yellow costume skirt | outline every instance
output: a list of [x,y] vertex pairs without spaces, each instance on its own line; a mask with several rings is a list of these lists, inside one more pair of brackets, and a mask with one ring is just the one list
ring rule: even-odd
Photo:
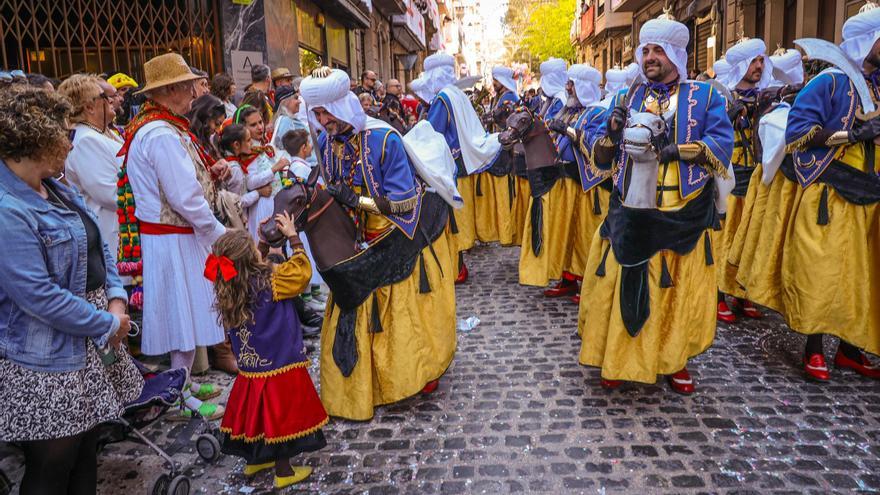
[[746,297],[751,301],[781,313],[785,313],[782,295],[782,257],[786,234],[790,224],[792,213],[798,203],[802,189],[800,185],[787,179],[781,172],[777,172],[769,187],[761,182],[758,187],[766,190],[764,201],[759,212],[757,204],[752,213],[752,218],[743,236],[743,247],[736,276],[737,284],[745,288]]
[[578,277],[583,277],[594,235],[604,220],[609,206],[611,192],[601,187],[594,187],[585,193],[579,190],[575,200],[573,219],[571,248],[568,253],[565,271]]
[[747,297],[748,289],[739,282],[739,273],[748,271],[754,261],[755,253],[757,249],[758,236],[749,234],[760,232],[764,217],[769,187],[763,184],[762,179],[763,168],[759,163],[752,173],[743,205],[740,222],[725,257],[720,259],[718,264],[719,272],[719,287],[722,292],[742,298]]
[[[658,374],[665,375],[677,372],[686,366],[689,359],[703,352],[710,347],[714,339],[716,324],[716,286],[714,265],[707,265],[705,235],[701,238],[691,252],[683,256],[667,251],[659,253],[649,260],[649,301],[650,315],[638,335],[631,338],[624,325],[620,312],[620,284],[621,268],[615,258],[613,251],[609,251],[605,263],[605,276],[595,275],[611,242],[601,238],[597,230],[594,236],[584,281],[579,316],[579,329],[582,339],[579,361],[582,365],[600,367],[603,379],[655,383]],[[660,284],[663,256],[674,286],[661,289]]]
[[524,225],[528,216],[528,212],[530,197],[530,187],[527,179],[513,175],[510,175],[507,180],[513,181],[513,188],[514,194],[508,213],[505,218],[504,227],[500,234],[500,241],[502,245],[508,246],[521,244]]
[[474,176],[466,176],[457,178],[457,188],[463,200],[463,208],[454,210],[455,222],[458,232],[454,234],[455,244],[453,248],[456,252],[465,251],[474,247],[476,238],[475,215],[475,211]]
[[354,420],[367,420],[373,417],[374,406],[396,402],[419,393],[427,383],[442,376],[453,360],[456,347],[456,305],[454,291],[454,281],[457,271],[452,259],[448,236],[442,234],[433,244],[433,248],[442,266],[442,271],[427,247],[422,252],[431,292],[421,294],[418,263],[409,278],[395,284],[375,290],[382,331],[376,334],[369,331],[372,315],[372,295],[358,308],[355,332],[358,360],[351,375],[344,378],[334,360],[332,354],[336,325],[340,311],[333,303],[332,293],[329,300],[322,329],[320,377],[322,401],[329,415]]
[[506,229],[511,210],[510,206],[508,176],[497,177],[488,172],[484,172],[474,177],[476,237],[479,241],[486,243],[501,241],[501,233]]
[[[831,187],[821,183],[814,183],[803,190],[799,201],[794,208],[790,226],[786,236],[782,264],[783,303],[788,323],[793,330],[803,334],[831,334],[855,346],[874,354],[880,354],[880,203],[861,206],[847,202]],[[823,189],[827,190],[828,223],[824,226],[816,223]]]
[[749,195],[754,195],[756,191],[750,186],[746,197],[741,197],[729,195],[727,201],[727,212],[721,223],[721,231],[713,231],[712,236],[719,262],[715,265],[717,285],[721,291],[735,297],[744,298],[744,291],[736,283],[735,279],[737,268],[726,262],[731,253],[734,239],[741,223]]
[[535,201],[542,201],[542,246],[538,256],[533,252],[531,238],[532,229],[530,215],[525,216],[519,264],[519,282],[523,285],[546,287],[550,280],[561,279],[572,244],[573,211],[577,195],[583,194],[579,184],[570,179],[560,178],[547,193],[540,198],[530,198],[528,212]]

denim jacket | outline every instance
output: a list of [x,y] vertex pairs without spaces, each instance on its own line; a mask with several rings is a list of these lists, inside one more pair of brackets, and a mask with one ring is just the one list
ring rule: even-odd
[[[85,229],[78,214],[52,205],[18,177],[0,159],[0,356],[26,368],[44,372],[67,372],[83,368],[86,361],[86,339],[90,338],[100,348],[120,326],[118,316],[98,310],[84,299],[87,273],[87,242]],[[107,297],[126,300],[127,296],[117,272],[113,258],[104,243]],[[83,211],[89,211],[77,191],[55,180],[56,191]]]

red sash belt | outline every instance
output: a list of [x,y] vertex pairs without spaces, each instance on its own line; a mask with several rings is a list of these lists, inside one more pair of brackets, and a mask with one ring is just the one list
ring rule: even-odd
[[194,231],[192,227],[187,227],[153,223],[147,222],[139,219],[140,234],[155,235],[184,234],[194,234]]

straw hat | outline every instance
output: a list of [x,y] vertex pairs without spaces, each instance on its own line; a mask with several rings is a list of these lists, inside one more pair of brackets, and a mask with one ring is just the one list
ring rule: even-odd
[[144,70],[146,85],[137,93],[143,93],[147,91],[177,83],[196,80],[202,77],[193,73],[190,68],[181,55],[174,53],[168,53],[152,58],[144,64]]
[[279,67],[272,71],[271,76],[272,81],[275,81],[279,79],[292,78],[294,77],[288,68],[284,67]]

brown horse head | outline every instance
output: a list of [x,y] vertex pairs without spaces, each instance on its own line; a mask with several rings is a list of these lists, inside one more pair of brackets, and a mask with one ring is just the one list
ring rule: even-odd
[[499,136],[499,141],[505,149],[509,149],[518,143],[522,144],[525,150],[526,166],[528,170],[532,170],[549,166],[555,165],[557,154],[553,141],[542,119],[525,106],[519,106],[513,110],[507,119],[507,128]]
[[[332,267],[357,253],[355,225],[347,213],[330,195],[323,186],[317,184],[321,169],[317,166],[306,181],[293,179],[275,195],[273,216],[285,211],[289,213],[294,220],[297,231],[305,232],[309,241],[309,247],[318,269],[322,270]],[[278,229],[275,222],[271,220],[260,227],[265,240],[272,246],[282,246],[286,239]]]

